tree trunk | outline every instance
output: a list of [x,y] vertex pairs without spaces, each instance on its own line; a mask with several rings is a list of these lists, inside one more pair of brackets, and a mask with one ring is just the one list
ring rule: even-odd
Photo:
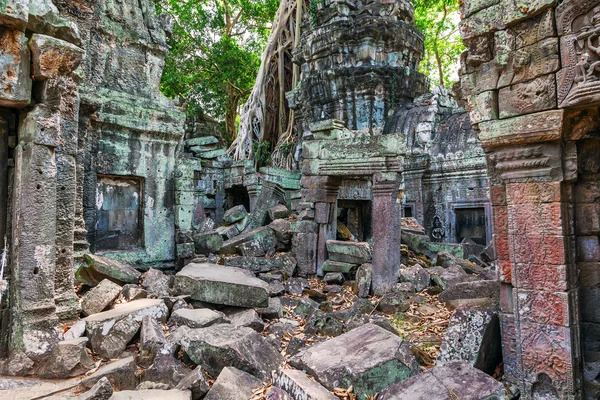
[[444,79],[443,68],[441,57],[438,50],[437,51],[437,47],[435,51],[435,56],[438,69],[439,77],[440,81],[440,85],[445,87],[445,83]]

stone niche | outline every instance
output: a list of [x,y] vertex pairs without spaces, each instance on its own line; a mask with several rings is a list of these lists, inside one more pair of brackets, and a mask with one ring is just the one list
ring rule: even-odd
[[144,248],[143,235],[143,205],[140,201],[144,198],[143,185],[143,179],[135,177],[127,177],[105,176],[100,175],[97,180],[96,205],[96,220],[94,246],[94,251],[117,250],[132,250]]

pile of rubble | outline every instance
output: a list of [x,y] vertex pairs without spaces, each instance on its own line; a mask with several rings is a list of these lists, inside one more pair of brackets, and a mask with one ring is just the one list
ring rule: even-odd
[[270,225],[243,233],[249,216],[240,205],[226,212],[223,227],[207,229],[194,237],[198,257],[174,275],[152,268],[143,273],[124,263],[88,254],[76,274],[82,307],[82,319],[65,328],[60,342],[37,371],[20,362],[3,366],[6,373],[16,375],[36,374],[41,378],[64,379],[81,376],[59,392],[60,398],[105,399],[273,399],[363,399],[378,393],[378,399],[418,399],[445,398],[478,399],[505,395],[505,387],[492,377],[501,361],[496,311],[499,290],[496,281],[485,280],[491,271],[447,253],[439,253],[434,261],[403,244],[401,268],[396,286],[384,296],[370,296],[371,276],[371,249],[368,243],[332,240],[327,242],[329,258],[323,266],[324,278],[296,277],[296,261],[290,250],[294,219],[283,205],[269,209]]

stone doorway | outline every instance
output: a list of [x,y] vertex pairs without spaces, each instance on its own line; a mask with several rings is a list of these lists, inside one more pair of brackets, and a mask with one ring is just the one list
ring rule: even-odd
[[96,215],[94,251],[127,250],[143,248],[143,178],[133,177],[98,175],[96,198]]
[[251,212],[250,205],[250,197],[246,188],[242,186],[234,186],[225,190],[226,194],[226,204],[225,209],[229,209],[239,205],[243,205],[245,209],[249,212]]
[[[371,223],[372,219],[371,214],[371,202],[363,200],[343,200],[339,199],[337,203],[337,240],[356,240],[360,242],[368,242],[372,240],[372,236]],[[353,237],[348,237],[349,232]],[[346,231],[344,227],[348,229]]]

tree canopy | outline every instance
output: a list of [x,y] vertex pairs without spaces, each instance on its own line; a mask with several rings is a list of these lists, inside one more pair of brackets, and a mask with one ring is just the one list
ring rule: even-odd
[[252,90],[260,64],[260,56],[270,32],[271,25],[279,4],[279,0],[155,0],[158,12],[166,12],[173,16],[175,23],[173,34],[169,40],[170,50],[166,57],[161,86],[162,93],[170,97],[180,97],[186,102],[188,114],[196,114],[202,112],[224,123],[229,142],[234,139],[239,106],[244,102]]
[[451,87],[458,77],[457,73],[459,64],[459,57],[464,48],[458,28],[460,17],[458,6],[458,0],[412,0],[415,8],[415,24],[425,37],[425,54],[421,66],[421,72],[429,77],[433,85],[440,85]]

